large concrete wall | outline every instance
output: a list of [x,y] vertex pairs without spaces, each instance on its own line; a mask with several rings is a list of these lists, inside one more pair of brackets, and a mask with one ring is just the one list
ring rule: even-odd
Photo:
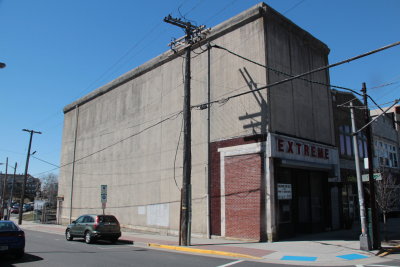
[[[333,145],[335,144],[333,127],[332,112],[332,106],[329,87],[315,83],[311,83],[300,79],[296,79],[270,88],[269,90],[270,114],[271,118],[270,131],[286,134],[315,141]],[[324,66],[328,64],[328,55],[329,51],[328,47],[283,17],[271,15],[276,12],[267,7],[266,19],[267,61],[268,66],[272,68],[293,76]],[[313,74],[302,77],[302,78],[324,84],[329,84],[329,76],[328,71],[322,71]],[[289,76],[270,70],[268,73],[268,84],[280,81],[289,77]]]
[[[131,71],[64,108],[65,115],[61,161],[59,196],[64,196],[61,213],[61,221],[65,223],[69,221],[71,182],[74,175],[72,220],[84,213],[102,213],[100,199],[100,185],[108,184],[108,199],[106,212],[116,215],[123,226],[172,234],[177,233],[179,217],[180,191],[182,176],[182,135],[179,139],[182,122],[183,90],[183,53],[167,52]],[[210,50],[210,89],[211,101],[216,101],[210,107],[210,142],[267,133],[268,129],[327,143],[332,143],[330,114],[331,110],[330,98],[325,87],[310,85],[304,82],[298,82],[229,99],[226,97],[246,92],[266,85],[268,76],[270,82],[280,79],[263,67],[238,57],[224,50],[215,47]],[[289,30],[273,20],[267,20],[268,16],[280,16],[262,3],[212,29],[202,46],[194,48],[191,61],[191,99],[194,106],[207,102],[208,86],[208,55],[205,44],[218,45],[263,65],[270,64],[284,72],[294,73],[325,64],[326,54],[308,47],[293,33],[281,33]],[[203,235],[207,233],[208,110],[194,108],[192,112],[192,182],[193,215],[192,233]],[[74,171],[72,176],[73,157],[76,123],[76,104],[79,110]],[[317,74],[310,78],[326,81],[328,76]],[[291,50],[287,47],[288,37],[291,41]],[[307,55],[308,61],[303,61],[303,53]],[[269,120],[272,114],[273,118],[271,129]],[[268,100],[268,92],[270,97],[274,103]],[[293,90],[299,86],[302,90]],[[321,114],[315,115],[317,109]]]
[[[117,216],[123,226],[167,233],[176,233],[178,229],[180,196],[182,176],[182,136],[178,145],[182,122],[183,88],[183,79],[182,74],[183,58],[170,52],[166,53],[69,105],[65,109],[61,165],[66,166],[61,169],[59,195],[64,197],[61,213],[61,218],[64,223],[69,222],[73,155],[74,147],[76,112],[75,105],[79,105],[79,109],[72,206],[72,220],[84,213],[101,213],[100,192],[100,185],[108,184],[108,199],[106,212]],[[211,30],[212,44],[221,45],[239,54],[265,64],[263,22],[259,8],[254,8]],[[192,180],[193,215],[192,233],[203,234],[207,233],[207,118],[208,110],[192,109]],[[219,49],[214,48],[210,50],[211,68],[211,100],[222,99],[229,95],[247,91],[251,89],[239,70],[260,85],[266,84],[266,74],[264,69]],[[261,133],[261,125],[249,128],[243,126],[249,122],[239,119],[246,114],[259,113],[261,108],[260,103],[266,102],[264,93],[256,96],[250,95],[211,105],[211,136],[213,140],[230,138],[236,136],[252,135],[256,131]],[[192,106],[207,102],[208,60],[207,52],[197,55],[203,51],[204,46],[192,52],[191,75]],[[258,102],[258,97],[264,100]]]

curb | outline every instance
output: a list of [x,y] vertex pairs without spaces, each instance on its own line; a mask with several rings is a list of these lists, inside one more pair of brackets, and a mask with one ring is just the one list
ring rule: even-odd
[[153,243],[148,243],[148,246],[151,247],[166,249],[180,251],[186,252],[190,252],[202,254],[210,254],[214,255],[227,256],[237,258],[245,258],[257,260],[264,259],[262,258],[244,254],[227,252],[222,251],[208,250],[192,248],[176,246],[166,245],[157,244]]

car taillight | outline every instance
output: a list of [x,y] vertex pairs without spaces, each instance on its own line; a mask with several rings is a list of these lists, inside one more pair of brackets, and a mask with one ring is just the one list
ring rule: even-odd
[[96,220],[94,224],[94,229],[96,230],[99,224],[99,218],[100,217],[96,216]]
[[24,232],[22,231],[20,232],[18,232],[17,235],[19,237],[24,237]]

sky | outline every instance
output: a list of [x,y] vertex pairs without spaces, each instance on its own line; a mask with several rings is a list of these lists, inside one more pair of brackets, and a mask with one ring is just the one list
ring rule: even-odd
[[[34,134],[31,152],[36,151],[29,163],[29,173],[37,178],[52,173],[58,174],[63,126],[63,108],[69,104],[99,87],[168,50],[168,43],[175,37],[180,37],[184,34],[179,28],[163,22],[163,18],[169,14],[175,17],[184,17],[199,25],[213,27],[260,2],[253,0],[159,0],[145,1],[123,0],[35,0],[0,0],[0,61],[8,65],[0,71],[0,130],[0,164],[5,163],[8,156],[9,165],[18,164],[17,173],[24,173],[29,140],[29,134],[21,129],[38,130],[43,134]],[[265,0],[266,3],[323,42],[330,48],[329,63],[334,63],[400,41],[400,0]],[[388,107],[391,101],[400,98],[400,45],[382,52],[330,69],[331,84],[359,91],[363,82],[367,83],[368,93],[378,103]],[[2,164],[0,171],[5,172],[6,165]],[[7,172],[12,173],[13,169],[9,167]]]

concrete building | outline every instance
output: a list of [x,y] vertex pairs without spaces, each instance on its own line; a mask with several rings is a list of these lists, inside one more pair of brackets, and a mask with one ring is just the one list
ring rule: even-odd
[[[328,47],[265,4],[260,3],[210,30],[202,41],[194,45],[191,64],[192,142],[192,234],[206,236],[212,235],[233,238],[272,241],[299,234],[340,228],[338,209],[340,194],[337,184],[340,180],[337,149],[335,143],[331,95],[329,88],[329,72],[325,70],[298,79],[261,90],[255,90],[297,74],[304,73],[328,64]],[[84,213],[102,213],[100,185],[107,185],[107,197],[106,212],[117,216],[123,227],[177,235],[179,227],[180,193],[182,177],[182,142],[181,138],[183,90],[182,76],[183,50],[175,52],[168,51],[68,105],[64,109],[64,124],[58,198],[58,222],[67,223]],[[231,51],[251,61],[238,57]]]
[[400,169],[399,156],[399,151],[400,129],[399,123],[400,111],[400,106],[396,106],[391,109],[383,116],[379,116],[384,112],[380,109],[372,110],[370,112],[372,119],[378,116],[380,117],[372,124],[373,137],[374,141],[374,165],[377,168],[384,168],[389,169],[395,173],[399,173]]

